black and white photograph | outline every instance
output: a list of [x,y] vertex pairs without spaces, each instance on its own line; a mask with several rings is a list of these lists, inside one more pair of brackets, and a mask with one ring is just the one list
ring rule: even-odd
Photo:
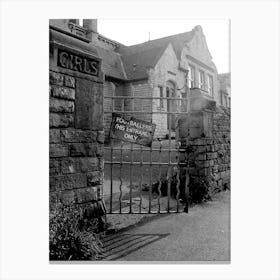
[[280,0],[274,0],[194,0],[55,0],[0,0],[0,268],[0,279],[7,280],[144,280],[279,280],[280,246],[280,175],[280,79]]
[[[167,21],[75,19],[50,19],[49,26],[50,61],[49,67],[49,166],[50,216],[49,220],[50,240],[50,261],[74,261],[89,260],[93,261],[196,262],[230,262],[230,156],[231,152],[230,129],[231,74],[229,70],[229,42],[230,20],[201,20],[201,25],[194,25],[190,30],[180,31],[199,21]],[[142,42],[128,46],[121,38],[126,37],[140,41],[142,33],[147,36]],[[211,52],[211,42],[221,67],[225,72],[219,71]],[[106,33],[102,34],[99,28],[116,36],[112,40]],[[163,32],[159,28],[169,24],[173,26]],[[219,44],[215,43],[217,31],[219,29]],[[134,27],[125,32],[127,25]]]

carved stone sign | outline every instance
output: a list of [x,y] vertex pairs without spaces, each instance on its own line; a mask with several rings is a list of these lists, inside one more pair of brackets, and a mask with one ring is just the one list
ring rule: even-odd
[[126,117],[119,114],[113,113],[112,120],[110,135],[111,138],[133,143],[146,146],[151,147],[154,133],[156,126],[155,124],[151,123],[131,117]]
[[91,58],[89,58],[80,54],[78,55],[74,53],[67,50],[58,49],[57,64],[60,67],[68,69],[73,71],[77,71],[86,74],[93,76],[98,76],[99,74],[99,61]]

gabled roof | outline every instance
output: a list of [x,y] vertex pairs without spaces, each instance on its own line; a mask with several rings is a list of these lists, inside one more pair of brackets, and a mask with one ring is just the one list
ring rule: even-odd
[[158,61],[169,44],[173,46],[176,55],[179,61],[180,60],[181,52],[185,43],[189,41],[193,38],[194,33],[195,32],[192,31],[183,33],[162,38],[153,40],[143,43],[135,45],[129,46],[120,45],[116,50],[117,52],[121,54],[124,66],[128,79],[131,80],[139,79],[143,78],[147,78],[147,68],[155,66]]
[[147,69],[155,66],[158,61],[169,44],[171,44],[179,61],[181,57],[181,52],[185,43],[191,41],[195,33],[196,27],[192,31],[178,34],[145,42],[137,45],[127,46],[120,44],[114,51],[105,49],[100,47],[96,47],[99,55],[102,59],[102,69],[106,75],[123,80],[135,80],[148,78]]
[[185,42],[189,42],[193,37],[194,33],[194,28],[192,31],[178,34],[149,41],[140,44],[124,47],[126,46],[120,46],[116,51],[123,55],[129,55],[139,53],[139,52],[151,50],[157,48],[161,48],[165,47],[165,49],[170,42],[173,45],[177,58],[180,59],[181,51],[183,47]]
[[127,76],[128,80],[136,80],[146,78],[148,77],[147,70],[148,68],[153,67],[154,67],[166,48],[166,46],[161,46],[163,47],[154,48],[146,50],[143,50],[136,53],[126,55],[122,55],[122,59],[123,63]]

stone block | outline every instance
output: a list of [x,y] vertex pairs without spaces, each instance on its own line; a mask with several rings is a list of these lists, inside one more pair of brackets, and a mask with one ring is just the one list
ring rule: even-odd
[[197,155],[196,159],[199,160],[206,160],[206,154],[201,154]]
[[97,191],[97,187],[85,187],[87,188],[83,188],[76,190],[76,192],[75,199],[76,203],[83,203],[88,202],[93,200],[97,200],[98,196]]
[[216,162],[214,160],[213,172],[218,172],[218,165],[214,163]]
[[99,157],[103,157],[104,155],[104,149],[103,145],[97,144],[96,156]]
[[68,156],[68,146],[63,144],[50,144],[49,147],[49,154],[50,158],[59,157],[63,157]]
[[212,146],[211,145],[207,145],[206,148],[206,152],[211,152],[212,150]]
[[79,168],[80,172],[90,172],[95,171],[99,169],[99,162],[98,158],[94,157],[89,157],[91,158],[81,158],[78,160]]
[[73,113],[74,111],[74,103],[75,102],[66,100],[54,98],[50,98],[49,102],[49,106],[50,112],[61,113]]
[[61,136],[63,141],[69,143],[90,142],[88,143],[91,143],[96,142],[97,132],[93,131],[87,131],[72,129],[64,129],[66,130],[61,130]]
[[105,140],[105,135],[104,131],[98,131],[97,136],[97,142],[101,144],[103,144]]
[[70,156],[77,157],[95,157],[97,154],[97,145],[93,143],[73,143],[75,144],[70,144]]
[[223,178],[227,177],[226,171],[222,171],[221,174],[221,178]]
[[50,176],[49,179],[49,188],[50,192],[59,191],[60,189],[60,183],[59,176]]
[[54,97],[56,97],[69,100],[75,100],[75,90],[71,88],[56,86],[52,86],[51,89],[51,95]]
[[64,79],[65,84],[64,82],[64,84],[66,87],[75,88],[75,78],[70,76],[65,76]]
[[75,192],[71,190],[65,190],[67,191],[63,191],[60,196],[62,201],[63,201],[64,204],[70,204],[75,202]]
[[64,76],[62,74],[50,71],[49,74],[49,81],[51,85],[54,85],[63,86]]
[[96,172],[91,172],[87,174],[87,185],[90,186],[94,186],[101,185],[102,183],[102,173],[99,171],[94,171]]
[[49,119],[49,123],[50,127],[57,127],[55,128],[62,127],[69,127],[73,126],[74,122],[74,119],[72,114],[64,114],[50,113]]
[[87,186],[87,178],[85,174],[66,174],[68,175],[59,176],[59,180],[60,188],[61,190],[70,189],[75,189],[82,188]]
[[206,161],[205,162],[205,167],[210,167],[214,166],[214,161],[212,160],[208,160]]
[[64,174],[71,174],[79,172],[79,168],[78,168],[76,160],[72,158],[66,158],[61,160],[61,173]]
[[58,129],[49,129],[49,143],[60,143],[60,130]]
[[226,178],[222,178],[222,183],[223,185],[226,184],[230,183],[230,178],[228,177],[224,177]]
[[217,152],[213,152],[215,153],[207,153],[207,159],[216,159],[218,156]]
[[59,160],[54,159],[50,159],[49,164],[49,172],[50,176],[55,175],[59,175],[61,173],[60,162]]
[[99,168],[100,170],[104,170],[104,158],[99,158]]
[[76,81],[76,85],[75,116],[75,127],[79,129],[98,130],[103,130],[103,85],[87,80],[78,78]]
[[205,147],[207,146],[197,146],[196,148],[196,152],[199,153],[205,153],[207,148]]

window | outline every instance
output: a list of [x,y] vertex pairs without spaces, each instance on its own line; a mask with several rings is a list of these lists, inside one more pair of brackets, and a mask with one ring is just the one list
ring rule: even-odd
[[205,89],[205,75],[204,71],[200,70],[199,73],[199,88],[204,89]]
[[207,89],[206,89],[209,94],[209,95],[213,96],[213,77],[211,75],[207,75]]
[[188,84],[189,88],[194,88],[195,84],[195,68],[192,66],[189,67],[188,78]]
[[[163,87],[161,86],[157,87],[159,88],[159,97],[163,98],[164,97],[163,94]],[[163,109],[164,107],[164,102],[163,101],[165,100],[161,99],[160,100],[159,104],[160,102],[160,108]]]

